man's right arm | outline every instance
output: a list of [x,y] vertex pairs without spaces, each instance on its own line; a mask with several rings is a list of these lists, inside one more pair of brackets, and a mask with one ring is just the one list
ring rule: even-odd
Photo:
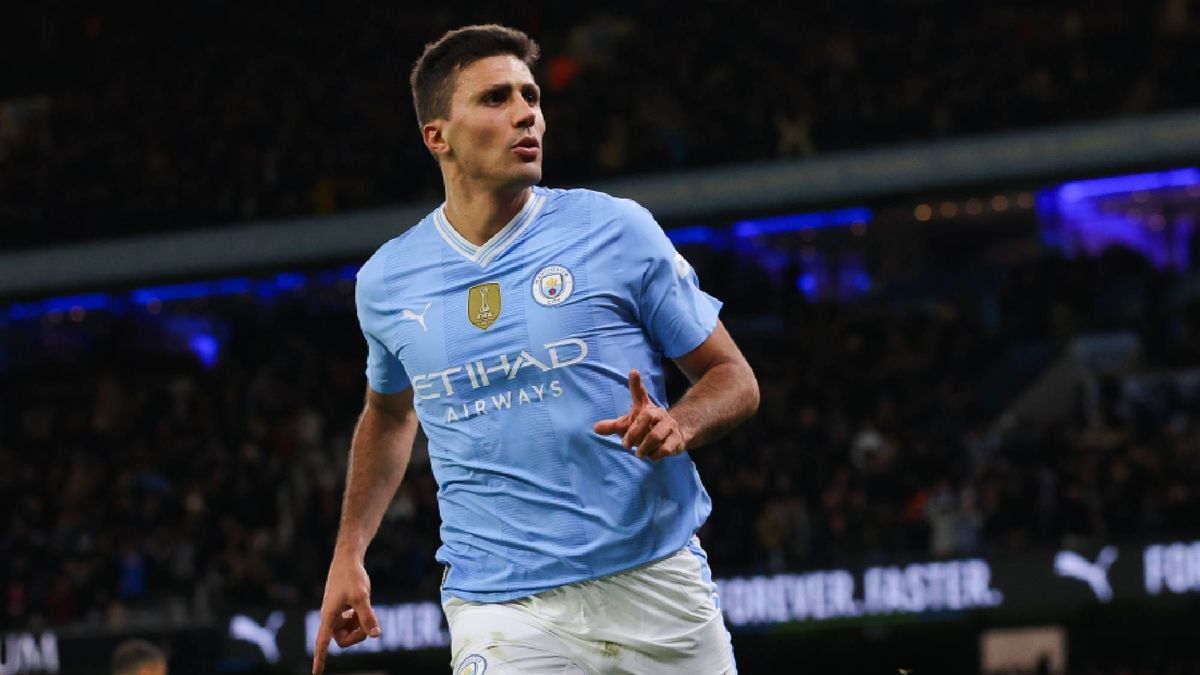
[[363,412],[358,422],[352,439],[341,519],[334,556],[351,556],[361,561],[369,543],[374,536],[407,468],[418,424],[413,404],[413,391],[411,387],[394,394],[381,394],[368,388]]
[[330,638],[345,647],[379,635],[378,622],[370,605],[370,583],[363,564],[366,548],[375,535],[406,470],[418,425],[413,403],[413,390],[409,388],[394,394],[381,394],[368,388],[364,409],[357,424],[352,441],[339,531],[325,589],[313,665],[313,673],[322,672]]

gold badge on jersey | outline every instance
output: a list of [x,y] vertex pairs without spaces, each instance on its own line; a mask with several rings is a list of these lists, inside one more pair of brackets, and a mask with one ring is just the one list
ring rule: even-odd
[[474,286],[469,289],[467,312],[469,321],[481,330],[486,330],[497,320],[501,312],[502,306],[501,292],[499,283],[490,282]]

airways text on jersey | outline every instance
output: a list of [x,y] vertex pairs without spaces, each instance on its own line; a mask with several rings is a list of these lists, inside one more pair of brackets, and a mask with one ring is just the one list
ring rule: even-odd
[[439,416],[447,423],[494,412],[501,412],[520,406],[544,402],[551,398],[561,398],[564,394],[563,384],[557,379],[536,379],[524,376],[535,374],[520,372],[531,367],[540,374],[577,365],[584,361],[588,353],[587,343],[580,338],[569,337],[546,343],[534,354],[526,349],[514,354],[507,353],[476,359],[441,370],[414,376],[411,381],[416,399],[420,402],[438,400],[445,404],[445,411]]

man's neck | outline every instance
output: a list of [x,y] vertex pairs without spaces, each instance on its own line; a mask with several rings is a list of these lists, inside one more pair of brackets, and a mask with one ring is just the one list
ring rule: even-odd
[[494,191],[464,189],[447,182],[445,215],[450,224],[466,241],[481,247],[517,215],[526,204],[531,195],[531,187]]

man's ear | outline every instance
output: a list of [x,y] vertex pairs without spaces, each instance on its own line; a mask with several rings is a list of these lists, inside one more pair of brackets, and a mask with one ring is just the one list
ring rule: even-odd
[[449,145],[443,133],[443,129],[445,120],[439,118],[431,121],[422,126],[423,139],[424,143],[429,151],[436,157],[440,157],[450,151]]

